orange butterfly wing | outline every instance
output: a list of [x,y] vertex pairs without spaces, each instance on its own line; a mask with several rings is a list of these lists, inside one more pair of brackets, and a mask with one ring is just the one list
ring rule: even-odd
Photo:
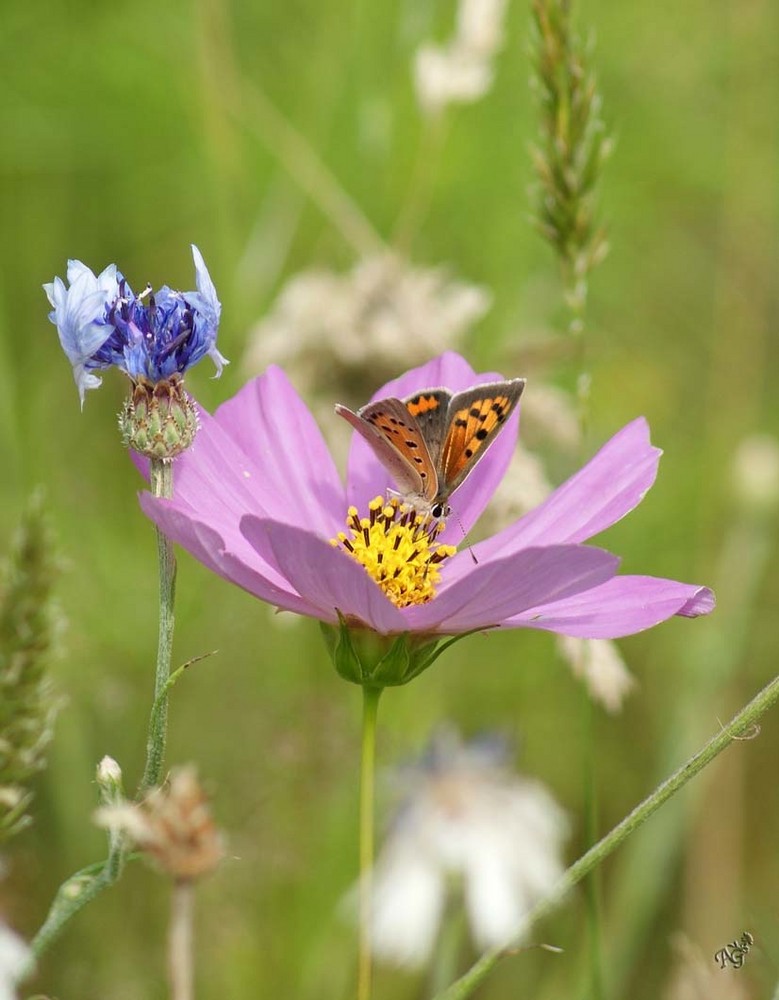
[[446,496],[459,486],[496,437],[517,404],[525,385],[525,379],[514,379],[509,381],[480,385],[453,396],[450,407],[448,431],[441,454],[439,470],[440,484],[439,492]]
[[435,466],[423,435],[413,415],[409,413],[405,403],[395,398],[388,398],[365,405],[355,413],[339,403],[336,407],[336,412],[350,423],[371,447],[377,457],[394,479],[401,493],[419,496],[427,500],[433,499],[438,492],[438,480]]

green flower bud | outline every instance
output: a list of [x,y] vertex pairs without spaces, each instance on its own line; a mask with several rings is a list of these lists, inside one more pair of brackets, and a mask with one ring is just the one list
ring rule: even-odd
[[123,782],[121,768],[114,759],[106,755],[101,760],[96,771],[96,779],[99,789],[101,804],[108,805],[115,804],[124,798]]

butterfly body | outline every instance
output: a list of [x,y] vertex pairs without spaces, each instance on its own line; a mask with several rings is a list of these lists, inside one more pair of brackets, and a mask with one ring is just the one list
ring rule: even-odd
[[403,399],[390,397],[370,403],[355,412],[340,404],[334,408],[364,439],[393,478],[403,499],[434,518],[444,517],[449,513],[448,497],[465,479],[496,437],[516,406],[525,386],[525,379],[518,379],[482,384],[457,393],[444,388],[430,388]]

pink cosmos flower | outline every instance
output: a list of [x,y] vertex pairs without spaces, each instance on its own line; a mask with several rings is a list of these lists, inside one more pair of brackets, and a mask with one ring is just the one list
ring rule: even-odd
[[[708,588],[647,576],[617,575],[619,559],[602,549],[582,544],[622,518],[640,502],[654,481],[661,452],[650,444],[646,421],[639,417],[619,431],[585,466],[532,511],[492,537],[472,546],[477,562],[466,548],[454,549],[485,508],[507,468],[518,435],[518,410],[449,501],[463,528],[452,517],[438,538],[413,525],[414,516],[382,499],[394,483],[361,436],[353,434],[345,486],[312,415],[280,369],[273,365],[210,415],[201,410],[201,428],[194,446],[175,461],[175,498],[168,500],[141,494],[142,509],[164,532],[216,573],[274,606],[336,625],[339,618],[382,634],[456,635],[473,629],[529,627],[581,638],[615,638],[644,630],[674,615],[693,617],[711,612],[715,598]],[[476,374],[458,354],[447,353],[383,386],[374,397],[407,396],[427,387],[444,386],[455,392],[499,378],[495,373]],[[400,596],[392,584],[396,579],[406,580]]]

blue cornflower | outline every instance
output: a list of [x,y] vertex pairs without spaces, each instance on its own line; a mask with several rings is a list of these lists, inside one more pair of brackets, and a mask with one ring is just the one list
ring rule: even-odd
[[82,404],[86,390],[99,387],[101,380],[95,371],[116,367],[125,372],[136,385],[142,382],[153,385],[179,378],[206,355],[211,357],[219,375],[227,361],[215,347],[221,308],[215,289],[200,251],[193,244],[197,291],[180,292],[164,286],[155,294],[149,286],[136,296],[116,265],[111,265],[97,276],[80,261],[69,261],[67,272],[69,287],[59,278],[43,286],[54,310],[48,316],[57,327],[61,345],[71,363]]

